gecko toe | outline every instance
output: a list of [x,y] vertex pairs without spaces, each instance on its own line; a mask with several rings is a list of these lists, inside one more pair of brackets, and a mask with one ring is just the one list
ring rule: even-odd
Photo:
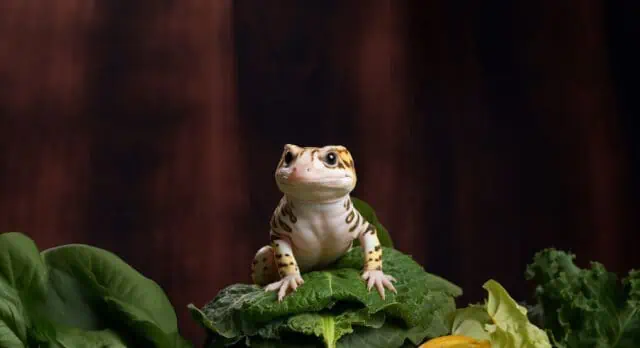
[[362,279],[367,280],[369,279],[370,275],[369,271],[367,271],[362,274]]
[[280,288],[278,295],[278,299],[281,303],[286,294],[287,290],[287,283],[284,283]]
[[375,285],[383,301],[384,299],[385,301],[385,291],[383,285],[381,281],[377,281]]
[[397,291],[389,279],[383,279],[382,281],[383,285],[394,293],[397,294]]
[[276,290],[280,288],[282,284],[282,281],[278,281],[270,284],[265,287],[265,291],[272,291]]
[[367,284],[368,291],[372,291],[371,290],[375,282],[375,278],[373,277],[369,277],[368,282],[368,286]]

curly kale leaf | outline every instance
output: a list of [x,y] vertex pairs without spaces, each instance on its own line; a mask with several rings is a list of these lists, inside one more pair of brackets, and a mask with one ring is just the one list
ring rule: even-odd
[[605,347],[622,348],[640,347],[640,272],[633,271],[620,283],[615,274],[608,272],[602,264],[593,261],[588,268],[581,268],[574,264],[575,255],[554,249],[545,249],[535,255],[534,260],[527,268],[526,278],[537,283],[536,296],[542,309],[544,326],[548,331],[554,342],[554,346],[561,348]]

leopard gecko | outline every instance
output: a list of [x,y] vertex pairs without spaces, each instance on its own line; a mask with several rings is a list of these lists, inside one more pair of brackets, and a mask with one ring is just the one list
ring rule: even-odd
[[370,292],[374,285],[383,300],[385,296],[385,287],[395,293],[394,278],[382,271],[382,251],[375,226],[366,221],[354,206],[349,195],[355,187],[357,179],[353,159],[346,147],[339,145],[330,145],[322,147],[303,147],[291,144],[286,144],[275,172],[276,183],[283,196],[272,215],[270,222],[270,244],[259,249],[253,258],[251,275],[254,283],[265,288],[265,291],[278,291],[278,301],[282,301],[287,294],[295,290],[304,283],[301,273],[321,269],[335,261],[351,249],[354,240],[359,239],[364,252],[364,266],[362,276]]

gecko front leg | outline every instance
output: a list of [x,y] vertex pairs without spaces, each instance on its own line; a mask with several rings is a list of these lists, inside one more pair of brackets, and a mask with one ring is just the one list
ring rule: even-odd
[[383,301],[385,298],[385,287],[395,293],[398,293],[392,283],[392,282],[396,281],[392,276],[384,274],[382,270],[382,249],[377,234],[376,228],[372,225],[368,224],[367,228],[361,233],[359,237],[364,253],[364,268],[362,276],[363,280],[368,281],[367,289],[370,291],[375,285]]
[[303,285],[304,281],[301,276],[297,263],[294,257],[290,243],[282,239],[278,239],[272,242],[272,246],[275,256],[275,261],[281,279],[266,286],[264,291],[273,291],[278,290],[278,301],[281,302],[290,289],[295,291],[299,285]]

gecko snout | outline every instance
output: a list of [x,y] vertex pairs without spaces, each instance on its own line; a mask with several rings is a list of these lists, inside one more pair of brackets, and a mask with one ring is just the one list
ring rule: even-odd
[[[297,172],[298,168],[299,167],[296,167],[292,168],[292,174]],[[305,170],[307,172],[311,172],[311,168],[310,167],[306,167]]]
[[312,168],[308,167],[305,168],[301,167],[293,167],[290,174],[287,178],[291,181],[297,181],[302,179],[304,175],[302,174],[305,173],[310,173]]

